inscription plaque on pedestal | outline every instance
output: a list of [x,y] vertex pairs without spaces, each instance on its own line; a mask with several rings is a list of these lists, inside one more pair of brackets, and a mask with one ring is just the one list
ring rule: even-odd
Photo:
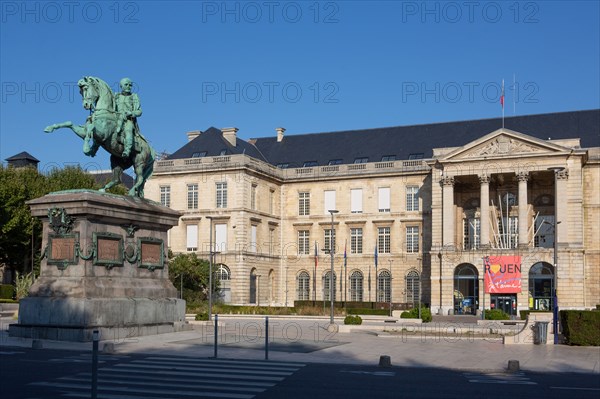
[[138,245],[140,253],[139,259],[140,263],[139,267],[143,268],[147,268],[151,270],[164,267],[164,259],[163,240],[148,237],[144,237],[139,239],[139,245]]
[[66,235],[49,235],[48,242],[47,255],[48,259],[47,263],[50,265],[56,265],[60,267],[65,267],[68,265],[78,264],[76,248],[76,244],[79,240],[78,234],[68,234]]
[[108,233],[94,233],[93,236],[96,250],[94,260],[94,265],[103,265],[108,267],[119,266],[123,266],[123,239],[120,235]]

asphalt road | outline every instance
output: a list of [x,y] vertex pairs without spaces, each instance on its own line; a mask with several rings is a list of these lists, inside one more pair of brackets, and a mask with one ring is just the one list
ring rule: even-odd
[[[309,364],[228,359],[214,359],[132,354],[128,355],[111,355],[99,354],[98,398],[115,399],[171,399],[210,397],[244,399],[299,398],[433,398],[563,398],[567,395],[574,398],[597,398],[600,394],[600,379],[597,374],[551,373],[483,371],[479,372],[429,368],[354,366],[339,364]],[[3,399],[90,398],[91,372],[91,352],[40,350],[2,346],[0,350],[0,395]]]

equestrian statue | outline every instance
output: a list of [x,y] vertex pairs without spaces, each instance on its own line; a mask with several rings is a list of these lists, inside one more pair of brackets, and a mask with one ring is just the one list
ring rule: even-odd
[[108,84],[99,78],[88,76],[79,80],[78,84],[83,100],[83,107],[91,112],[84,125],[75,125],[69,121],[48,126],[43,130],[48,133],[60,128],[69,128],[84,140],[83,149],[84,154],[92,157],[96,155],[97,150],[101,147],[111,154],[110,159],[112,171],[112,179],[100,191],[104,191],[115,185],[120,183],[123,171],[133,166],[135,171],[135,184],[129,191],[130,196],[143,198],[145,181],[152,175],[155,158],[155,152],[141,133],[136,119],[141,116],[142,112],[138,95],[131,92],[132,84],[131,79],[125,78],[120,81],[121,93],[114,94]]

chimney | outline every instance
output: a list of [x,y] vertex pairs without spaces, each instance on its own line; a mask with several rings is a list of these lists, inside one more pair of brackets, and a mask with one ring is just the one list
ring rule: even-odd
[[235,147],[236,145],[236,132],[240,129],[233,127],[229,128],[223,128],[221,129],[223,136],[231,145]]
[[190,131],[186,133],[188,138],[188,142],[192,141],[193,140],[201,134],[202,132],[198,130],[194,130],[196,131]]
[[284,133],[286,129],[282,127],[279,127],[275,129],[277,133],[277,142],[281,142],[283,140],[284,134]]

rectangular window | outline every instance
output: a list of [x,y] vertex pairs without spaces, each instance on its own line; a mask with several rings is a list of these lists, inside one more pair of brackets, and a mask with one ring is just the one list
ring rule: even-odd
[[409,211],[419,211],[419,200],[418,195],[419,187],[417,186],[407,186],[406,189],[406,210]]
[[378,229],[378,253],[390,253],[391,251],[391,238],[390,227],[381,227],[379,228]]
[[363,229],[361,228],[351,228],[350,230],[351,242],[351,254],[362,254],[363,252]]
[[363,211],[363,196],[362,189],[351,189],[351,213],[362,213]]
[[335,210],[336,208],[336,192],[332,190],[327,190],[329,191],[324,191],[324,214],[329,214],[329,210]]
[[310,251],[309,244],[309,231],[307,230],[301,230],[299,231],[298,232],[298,254],[301,255],[308,255]]
[[299,215],[302,216],[306,216],[310,214],[310,193],[308,192],[300,192],[299,195]]
[[257,185],[253,184],[251,186],[251,190],[250,194],[251,198],[251,208],[252,210],[256,210],[256,197]]
[[249,251],[252,252],[256,253],[257,251],[257,227],[256,225],[252,225],[251,228],[251,235],[250,246]]
[[188,252],[192,252],[197,250],[198,244],[198,225],[187,225],[186,228],[186,247]]
[[198,209],[198,184],[188,184],[187,187],[187,208],[191,210],[194,209]]
[[330,253],[330,252],[332,248],[335,252],[335,230],[333,230],[333,236],[332,234],[332,230],[330,229],[325,229],[324,234],[324,248],[323,248],[326,253]]
[[170,207],[171,193],[170,186],[160,186],[160,204],[166,207]]
[[390,188],[388,187],[382,187],[378,189],[378,208],[379,212],[390,212]]
[[419,253],[419,226],[406,226],[406,249],[408,253]]
[[274,241],[275,235],[275,231],[272,227],[270,230],[269,228],[269,255],[271,255],[271,257],[274,253],[274,247],[275,243]]
[[215,224],[215,252],[227,252],[227,224]]
[[218,182],[220,183],[216,183],[216,207],[219,208],[227,208],[227,183],[225,182]]
[[463,250],[471,250],[478,249],[480,245],[480,218],[464,218],[463,221]]
[[274,190],[270,190],[269,205],[269,213],[272,214],[274,213],[274,202],[275,194]]

